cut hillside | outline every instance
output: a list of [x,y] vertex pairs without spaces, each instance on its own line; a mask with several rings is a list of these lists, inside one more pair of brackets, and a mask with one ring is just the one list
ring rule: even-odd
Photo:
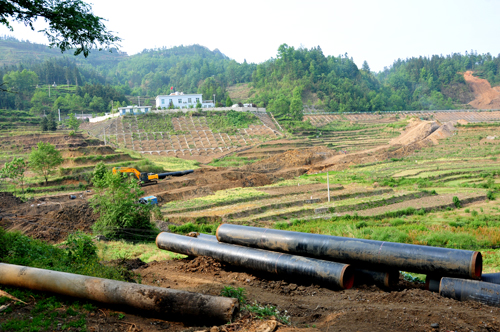
[[472,88],[475,98],[475,99],[468,104],[477,109],[500,109],[500,87],[491,87],[490,83],[486,79],[482,79],[474,76],[472,71],[468,71],[464,73],[464,78],[469,86]]

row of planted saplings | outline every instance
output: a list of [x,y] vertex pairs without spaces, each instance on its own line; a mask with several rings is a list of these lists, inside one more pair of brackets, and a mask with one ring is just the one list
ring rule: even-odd
[[303,283],[316,283],[335,288],[348,289],[355,284],[374,284],[385,287],[393,287],[399,282],[399,270],[427,275],[427,289],[439,292],[440,295],[462,301],[469,300],[500,307],[500,273],[482,275],[482,257],[480,252],[418,245],[303,233],[227,224],[221,224],[217,230],[216,236],[201,234],[193,234],[197,237],[183,236],[165,232],[159,234],[156,240],[158,248],[192,256],[208,256],[225,263],[267,273],[277,274],[284,278],[294,278]]

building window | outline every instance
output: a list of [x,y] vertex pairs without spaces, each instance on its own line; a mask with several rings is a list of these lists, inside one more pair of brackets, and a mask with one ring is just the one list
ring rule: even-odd
[[181,104],[182,103],[182,99],[178,99],[178,103]]
[[172,99],[169,99],[169,105],[172,104]]
[[166,102],[164,101],[166,100],[162,99],[161,100],[162,105]]
[[188,103],[191,103],[191,98],[188,98]]

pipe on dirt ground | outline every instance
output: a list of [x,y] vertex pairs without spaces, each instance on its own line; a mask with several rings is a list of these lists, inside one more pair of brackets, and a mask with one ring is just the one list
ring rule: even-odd
[[450,298],[461,301],[473,301],[496,307],[500,307],[500,285],[482,281],[451,278],[446,277],[441,279],[439,289],[439,293],[441,296]]
[[393,270],[384,272],[382,271],[375,271],[355,268],[355,284],[360,285],[375,285],[380,287],[389,288],[395,287],[399,281],[399,271]]
[[[355,284],[360,285],[375,285],[381,287],[391,288],[397,285],[399,281],[399,271],[393,270],[388,272],[384,271],[373,271],[364,269],[356,268],[355,266]],[[186,235],[209,241],[218,242],[217,237],[213,235],[210,235],[202,233],[193,232]]]
[[231,320],[239,307],[237,299],[207,295],[179,290],[170,289],[80,275],[36,268],[0,263],[0,284],[8,286],[21,287],[39,291],[54,293],[67,296],[90,300],[112,305],[125,306],[130,308],[154,312],[165,315],[177,320],[190,320],[198,322],[215,323],[226,323]]
[[200,238],[190,237],[165,232],[161,232],[156,239],[156,244],[158,248],[174,252],[191,256],[208,256],[220,261],[230,264],[264,272],[286,276],[306,278],[307,282],[324,284],[341,288],[348,289],[352,287],[354,280],[354,271],[349,265],[316,259],[297,256],[217,242]]
[[[430,276],[428,275],[426,278],[425,289],[434,292],[439,292],[439,284],[442,278]],[[483,274],[481,277],[481,281],[496,284],[500,284],[500,273],[491,273],[489,274]]]
[[492,273],[488,274],[483,274],[481,278],[481,280],[487,282],[491,283],[500,284],[500,273]]
[[426,276],[425,285],[425,289],[429,291],[438,293],[439,291],[439,285],[441,281],[441,278],[439,277],[435,277],[428,275]]
[[228,224],[221,224],[218,228],[216,233],[217,239],[221,242],[263,249],[283,252],[295,255],[307,256],[351,264],[377,270],[387,269],[435,275],[480,279],[482,270],[482,257],[481,252],[398,243],[323,235]]

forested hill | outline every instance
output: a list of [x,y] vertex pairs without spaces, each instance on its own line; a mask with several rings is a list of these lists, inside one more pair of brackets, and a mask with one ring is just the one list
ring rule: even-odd
[[254,103],[267,105],[270,110],[289,118],[301,119],[297,112],[302,106],[298,102],[301,98],[305,110],[319,109],[333,112],[344,111],[382,111],[452,109],[462,107],[474,98],[463,77],[463,73],[468,70],[473,70],[480,76],[497,85],[500,81],[500,58],[488,54],[480,55],[475,53],[455,54],[444,56],[421,57],[395,61],[389,69],[377,74],[372,72],[366,61],[360,70],[347,54],[338,56],[325,56],[320,47],[309,49],[296,49],[285,44],[279,47],[277,58],[258,65],[252,76],[252,85],[254,89],[252,99]]
[[[13,95],[0,91],[0,108],[33,108],[38,100],[44,100],[45,107],[62,107],[70,110],[75,107],[84,110],[90,107],[95,111],[106,111],[115,100],[126,104],[125,96],[141,97],[150,102],[156,95],[170,92],[170,88],[187,93],[202,93],[205,99],[211,99],[215,93],[218,105],[225,105],[228,97],[227,87],[244,82],[248,88],[248,101],[272,110],[283,120],[300,120],[303,109],[313,111],[317,110],[333,112],[450,109],[462,107],[473,99],[472,92],[463,79],[463,72],[471,70],[494,85],[500,83],[500,59],[489,54],[468,53],[397,60],[383,72],[377,73],[371,71],[366,61],[360,69],[347,54],[336,56],[325,56],[319,46],[311,49],[289,47],[286,43],[279,47],[276,57],[260,64],[239,63],[230,59],[218,50],[210,50],[201,45],[179,46],[171,48],[147,49],[138,54],[131,56],[121,52],[92,52],[88,58],[81,56],[74,57],[71,51],[64,54],[45,46],[4,37],[0,39],[0,84],[7,83],[20,94]],[[36,85],[48,86],[54,84],[68,86],[67,95],[61,93],[57,98],[65,98],[66,102],[45,98],[45,92],[40,91],[33,101]],[[83,93],[75,87],[89,85]],[[74,94],[81,95],[82,101],[76,101]],[[102,91],[96,95],[91,95],[92,91]]]

